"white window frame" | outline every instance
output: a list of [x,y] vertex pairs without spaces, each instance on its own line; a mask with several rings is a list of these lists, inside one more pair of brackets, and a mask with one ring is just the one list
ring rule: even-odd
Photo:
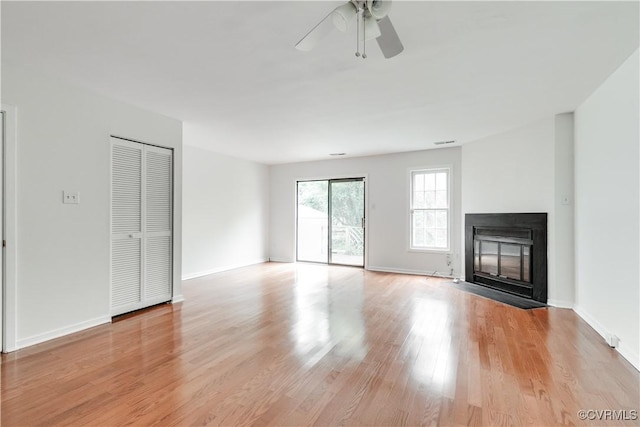
[[[451,194],[452,190],[451,180],[452,168],[448,166],[437,167],[413,168],[409,170],[409,195],[408,218],[408,229],[409,251],[414,252],[430,252],[447,253],[451,251],[452,229],[452,208],[451,204],[452,196]],[[447,210],[447,242],[446,247],[415,246],[413,240],[413,213],[417,210],[422,210],[426,211],[433,210]],[[447,173],[447,208],[414,208],[414,177],[416,174],[437,173]]]

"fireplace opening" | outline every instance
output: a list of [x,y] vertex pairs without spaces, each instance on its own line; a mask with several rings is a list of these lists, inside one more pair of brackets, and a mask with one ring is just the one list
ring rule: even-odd
[[466,281],[497,289],[546,303],[547,295],[547,278],[546,233],[547,217],[546,213],[523,214],[501,213],[499,214],[466,214],[465,219],[465,229]]

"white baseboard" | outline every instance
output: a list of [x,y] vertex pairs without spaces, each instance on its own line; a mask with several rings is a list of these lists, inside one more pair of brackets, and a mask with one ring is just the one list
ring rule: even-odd
[[576,305],[573,309],[577,314],[595,330],[598,334],[602,336],[606,343],[606,338],[610,333],[610,331],[594,318],[580,307]]
[[640,355],[637,354],[630,349],[622,341],[619,347],[615,349],[640,372]]
[[267,257],[241,263],[224,266],[214,268],[209,270],[186,274],[182,276],[182,280],[184,281],[201,277],[208,275],[231,270],[248,266],[268,262],[269,260]]
[[171,304],[179,303],[184,301],[184,296],[181,294],[173,297],[171,301]]
[[17,346],[16,350],[68,335],[97,326],[111,322],[111,316],[102,316],[97,318],[96,318],[47,332],[22,339],[17,340]]
[[289,263],[293,263],[296,261],[291,259],[286,258],[270,257],[269,260],[271,262]]
[[449,278],[460,277],[454,272],[453,276],[447,273],[430,270],[422,270],[402,269],[387,267],[369,266],[365,269],[372,271],[394,273],[416,275],[431,276],[438,277]]
[[[606,345],[607,337],[611,335],[611,332],[592,316],[579,306],[574,306],[573,310],[601,336],[605,341],[604,345]],[[620,346],[616,348],[619,354],[623,357],[637,369],[640,371],[640,356],[628,348],[622,340]]]
[[548,299],[547,304],[553,307],[560,308],[572,309],[575,307],[574,306],[573,302],[565,300]]

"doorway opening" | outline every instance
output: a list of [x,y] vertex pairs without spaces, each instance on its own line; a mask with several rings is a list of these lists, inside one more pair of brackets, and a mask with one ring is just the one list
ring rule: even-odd
[[365,251],[365,177],[355,178],[297,181],[296,261],[300,261],[364,267]]

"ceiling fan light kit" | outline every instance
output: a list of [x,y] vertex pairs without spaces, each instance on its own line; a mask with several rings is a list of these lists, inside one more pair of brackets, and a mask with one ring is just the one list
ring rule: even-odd
[[357,19],[356,38],[356,56],[366,58],[366,41],[375,38],[385,58],[390,58],[402,52],[404,48],[388,16],[391,6],[391,0],[350,0],[349,2],[336,8],[331,12],[296,44],[296,49],[306,51],[311,50],[319,40],[325,37],[332,30],[332,26],[325,24],[330,16],[334,27],[340,31],[346,32],[353,18]]
[[381,31],[378,22],[375,18],[371,17],[367,17],[364,21],[364,39],[368,41],[368,40],[375,39],[381,36]]
[[366,7],[369,12],[375,19],[379,20],[385,17],[389,13],[391,6],[391,0],[366,0],[366,2],[363,1],[362,3],[366,3]]
[[356,15],[357,11],[356,7],[353,3],[350,2],[336,8],[331,14],[334,26],[340,31],[345,33],[348,28],[350,23]]

